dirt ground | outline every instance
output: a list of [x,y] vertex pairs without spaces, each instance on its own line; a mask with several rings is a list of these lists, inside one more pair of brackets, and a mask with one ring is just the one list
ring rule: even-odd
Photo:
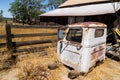
[[[16,61],[17,61],[16,64],[8,69],[0,71],[0,80],[120,80],[120,63],[116,61],[112,60],[108,58],[107,57],[105,61],[94,68],[93,69],[93,70],[86,75],[84,76],[79,75],[77,78],[73,79],[68,78],[68,74],[70,71],[70,70],[60,63],[57,56],[56,52],[56,48],[49,48],[44,51],[33,53],[21,55],[17,56]],[[50,64],[55,64],[54,69],[49,68],[48,65],[52,65]]]

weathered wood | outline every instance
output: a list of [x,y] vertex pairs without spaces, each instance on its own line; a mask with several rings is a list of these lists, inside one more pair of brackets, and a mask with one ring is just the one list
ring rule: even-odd
[[[38,33],[34,34],[11,34],[11,37],[14,38],[18,38],[27,37],[31,37],[44,36],[55,36],[56,34],[56,37],[58,33]],[[6,38],[6,35],[0,35],[0,38]],[[63,36],[65,34],[63,31]]]
[[67,27],[68,26],[56,25],[47,25],[49,26],[43,25],[33,25],[29,26],[17,25],[11,25],[11,28],[18,28],[22,29],[22,28],[26,29],[33,28],[42,28],[53,29],[57,29],[61,27],[64,31]]
[[0,48],[3,47],[7,46],[6,45],[6,43],[0,43]]
[[0,35],[0,40],[2,38],[6,38],[6,35]]
[[32,26],[25,26],[21,25],[23,26],[19,25],[13,25],[10,27],[15,28],[22,28],[26,29],[33,28],[47,28],[52,29],[56,29],[60,26],[50,26],[38,25],[34,26],[36,25]]
[[10,24],[6,24],[6,28],[5,26],[6,30],[6,43],[8,51],[12,51],[13,47],[12,46],[12,39],[11,32],[11,28]]
[[56,33],[40,33],[36,34],[12,34],[12,38],[19,38],[26,37],[30,37],[43,36],[53,36],[58,34]]
[[30,41],[18,42],[13,42],[13,46],[19,47],[20,46],[32,45],[37,44],[42,44],[47,43],[56,42],[58,40],[37,40],[35,41]]

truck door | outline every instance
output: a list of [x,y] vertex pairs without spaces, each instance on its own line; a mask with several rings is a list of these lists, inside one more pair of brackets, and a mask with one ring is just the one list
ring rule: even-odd
[[90,45],[92,46],[90,47],[92,50],[91,57],[92,55],[91,59],[93,64],[94,63],[96,62],[96,61],[105,59],[106,43],[106,29],[104,28],[96,28],[96,30],[95,28],[93,32],[94,32],[93,36],[94,34],[93,38],[94,37],[91,42]]
[[81,53],[81,48],[82,44],[81,46],[82,40],[82,35],[83,31],[82,28],[76,29],[72,28],[74,29],[69,29],[69,30],[66,37],[66,41],[62,43],[63,45],[61,52],[61,59],[63,63],[67,64],[67,65],[72,67],[75,68],[79,65],[80,61],[80,55],[81,57],[80,51]]

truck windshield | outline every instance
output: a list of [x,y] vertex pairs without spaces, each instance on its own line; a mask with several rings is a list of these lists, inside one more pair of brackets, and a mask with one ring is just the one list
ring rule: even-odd
[[83,30],[81,29],[69,29],[69,31],[67,35],[66,40],[70,41],[77,42],[81,43],[82,39],[82,34]]

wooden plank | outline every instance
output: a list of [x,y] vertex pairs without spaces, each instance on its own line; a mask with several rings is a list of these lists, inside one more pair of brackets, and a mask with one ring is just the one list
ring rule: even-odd
[[6,35],[0,35],[0,38],[6,38]]
[[0,43],[0,48],[3,47],[7,46],[6,45],[6,43]]
[[68,26],[57,25],[59,26],[55,25],[47,25],[49,26],[43,25],[33,25],[29,26],[17,25],[11,25],[11,28],[17,28],[22,29],[22,28],[26,29],[33,28],[44,28],[53,29],[57,29],[61,27],[64,31],[67,27]]
[[[56,34],[56,37],[58,33],[37,33],[35,34],[12,34],[12,38],[17,38],[26,37],[30,37],[43,36],[55,36]],[[63,31],[63,36],[65,34]]]
[[[25,37],[30,37],[43,36],[52,36],[56,35],[57,37],[57,33],[37,33],[35,34],[11,34],[12,38],[16,38]],[[6,38],[6,35],[0,35],[0,38]],[[65,34],[63,31],[63,36]]]
[[30,41],[18,42],[13,42],[13,46],[19,47],[20,46],[32,45],[37,44],[42,44],[47,43],[56,42],[58,40],[37,40],[35,41]]
[[12,34],[12,38],[16,38],[25,37],[30,37],[43,36],[52,36],[56,35],[57,37],[57,33],[39,33],[37,34]]
[[61,26],[52,26],[54,25],[50,26],[38,25],[34,26],[36,25],[32,26],[28,26],[18,25],[13,25],[10,27],[15,28],[22,28],[26,29],[31,28],[46,28],[53,29],[57,29],[59,27]]

